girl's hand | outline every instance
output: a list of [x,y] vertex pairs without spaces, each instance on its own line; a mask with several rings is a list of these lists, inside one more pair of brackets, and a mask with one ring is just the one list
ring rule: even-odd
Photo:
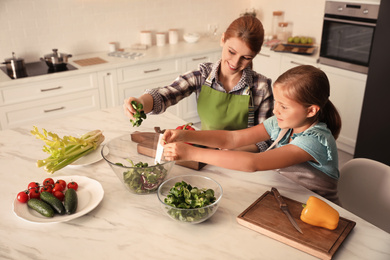
[[180,142],[175,142],[173,143],[169,143],[164,146],[164,158],[169,161],[184,160],[191,160],[191,149],[194,147],[191,145]]
[[124,100],[123,108],[124,110],[124,114],[130,119],[135,119],[133,115],[137,112],[131,104],[132,101],[136,101],[138,103],[143,103],[137,98],[133,97],[129,97],[129,98]]
[[184,130],[177,130],[167,129],[164,133],[162,139],[164,143],[171,143],[181,141],[183,140],[183,135]]

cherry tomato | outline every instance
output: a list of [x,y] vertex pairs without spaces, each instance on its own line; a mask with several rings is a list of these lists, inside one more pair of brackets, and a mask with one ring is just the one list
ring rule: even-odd
[[46,185],[54,185],[54,180],[51,178],[46,178],[43,183],[44,187]]
[[39,187],[34,187],[36,188],[32,188],[29,192],[29,198],[31,199],[33,198],[40,199],[40,194]]
[[63,190],[66,189],[66,182],[65,181],[60,179],[61,180],[57,180],[55,184],[60,184],[63,188]]
[[53,186],[51,185],[46,185],[42,187],[40,191],[41,193],[44,192],[48,192],[52,193]]
[[63,201],[64,200],[64,196],[66,196],[62,193],[64,192],[59,191],[55,191],[54,190],[53,195],[59,199],[59,200]]
[[63,186],[59,183],[57,183],[54,185],[54,189],[53,187],[52,191],[53,195],[56,191],[58,191],[62,192],[64,190]]
[[28,201],[29,197],[28,192],[26,191],[21,191],[23,192],[19,192],[17,196],[17,200],[22,203],[26,203]]
[[73,182],[69,182],[67,186],[68,189],[72,188],[72,190],[73,188],[76,192],[78,188],[78,184],[76,182],[72,181]]
[[35,182],[30,182],[28,185],[28,190],[38,187],[39,187],[39,183]]

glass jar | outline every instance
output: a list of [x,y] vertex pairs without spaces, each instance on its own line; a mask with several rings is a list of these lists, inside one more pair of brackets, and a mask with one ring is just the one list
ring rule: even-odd
[[283,42],[287,42],[289,37],[292,35],[291,28],[292,27],[289,27],[287,22],[282,22],[278,24],[278,26],[277,39]]
[[273,39],[276,39],[277,37],[279,23],[283,22],[284,20],[284,15],[283,11],[275,11],[273,12],[272,23],[272,30],[271,34]]

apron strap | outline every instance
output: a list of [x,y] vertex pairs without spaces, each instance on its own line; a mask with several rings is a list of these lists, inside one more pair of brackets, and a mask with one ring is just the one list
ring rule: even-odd
[[277,138],[272,144],[266,151],[271,150],[284,136],[288,131],[290,129],[286,128],[284,129],[282,129],[279,134]]

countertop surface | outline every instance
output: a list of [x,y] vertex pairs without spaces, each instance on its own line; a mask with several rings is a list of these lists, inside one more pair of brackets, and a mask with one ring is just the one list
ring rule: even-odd
[[[186,56],[194,56],[205,53],[213,52],[217,52],[221,50],[219,41],[213,41],[205,39],[201,39],[198,43],[187,43],[183,41],[173,45],[168,44],[164,46],[153,46],[145,50],[135,50],[127,48],[123,51],[141,53],[144,55],[136,59],[109,56],[107,52],[90,53],[79,55],[75,55],[68,59],[68,63],[79,69],[75,70],[38,76],[22,78],[14,80],[10,79],[7,74],[0,70],[0,87],[17,85],[18,84],[34,82],[49,79],[55,79],[59,77],[89,73],[106,70],[152,62],[156,62],[162,60],[180,58]],[[74,62],[74,61],[92,58],[96,57],[100,58],[108,62],[105,63],[87,66],[81,66]]]
[[[167,217],[161,210],[156,194],[142,195],[134,195],[127,191],[106,162],[102,160],[90,165],[75,167],[67,167],[51,175],[35,165],[36,160],[46,158],[46,154],[41,151],[44,143],[29,133],[33,125],[27,125],[22,127],[0,131],[0,185],[2,196],[0,203],[0,259],[7,259],[301,259],[317,259],[310,255],[238,224],[235,218],[265,192],[274,187],[278,188],[281,195],[304,203],[312,195],[319,196],[272,171],[250,173],[228,170],[209,165],[198,171],[175,165],[169,177],[185,174],[196,174],[211,177],[221,184],[224,193],[219,209],[208,221],[195,225],[180,224]],[[100,182],[104,190],[104,198],[97,207],[85,215],[70,221],[61,223],[43,224],[31,223],[19,218],[14,214],[12,206],[18,192],[24,190],[30,181],[41,181],[46,177],[59,178],[73,175],[86,176]],[[153,126],[159,126],[163,129],[175,127],[185,122],[168,113],[157,116],[151,116],[138,128],[133,128],[124,115],[121,106],[38,123],[36,127],[43,128],[61,135],[82,134],[95,129],[102,129],[107,141],[113,138],[136,131],[153,131]],[[351,213],[329,202],[334,207],[338,210],[341,216],[356,222],[356,226],[335,255],[333,259],[390,259],[390,235]]]

